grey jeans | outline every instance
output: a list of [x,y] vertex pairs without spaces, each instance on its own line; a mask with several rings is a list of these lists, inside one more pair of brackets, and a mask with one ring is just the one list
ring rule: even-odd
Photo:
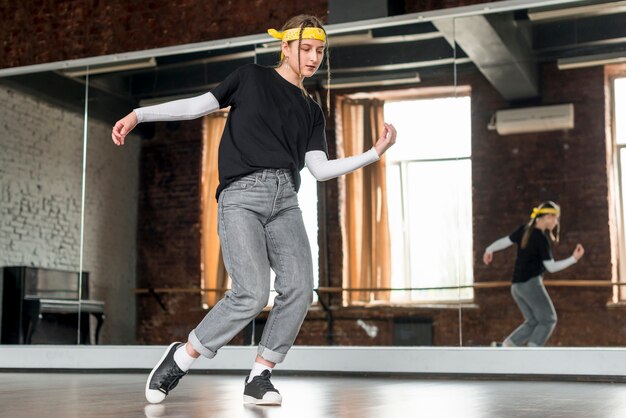
[[511,293],[514,299],[521,311],[525,319],[524,323],[506,338],[509,342],[516,346],[520,346],[526,343],[529,346],[543,346],[552,333],[556,325],[557,319],[557,315],[551,300],[544,286],[542,276],[537,276],[525,282],[519,283],[514,283],[511,288]]
[[219,349],[227,343],[261,312],[268,302],[270,290],[270,268],[276,273],[274,287],[277,293],[258,347],[258,354],[266,360],[277,363],[282,362],[293,343],[311,303],[313,295],[313,273],[311,252],[291,173],[282,169],[265,169],[246,176],[232,183],[220,193],[218,204],[218,229],[225,265],[232,281],[231,289],[207,314],[200,323],[189,335],[189,341],[197,352],[209,358],[214,357]]

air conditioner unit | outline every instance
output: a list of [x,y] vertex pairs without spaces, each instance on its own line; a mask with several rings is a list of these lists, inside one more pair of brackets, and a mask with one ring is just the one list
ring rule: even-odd
[[558,105],[535,107],[497,111],[492,118],[487,128],[491,130],[495,130],[501,135],[569,129],[574,128],[574,108],[573,104]]

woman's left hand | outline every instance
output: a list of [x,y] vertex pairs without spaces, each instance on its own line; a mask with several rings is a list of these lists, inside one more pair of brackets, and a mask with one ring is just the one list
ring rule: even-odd
[[384,123],[385,128],[381,136],[377,141],[374,147],[379,156],[382,156],[391,146],[395,144],[396,140],[397,132],[394,126],[388,123]]

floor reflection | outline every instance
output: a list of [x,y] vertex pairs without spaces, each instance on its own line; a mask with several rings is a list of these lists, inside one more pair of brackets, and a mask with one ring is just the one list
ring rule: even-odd
[[626,385],[605,383],[459,380],[424,380],[404,378],[358,377],[282,376],[277,372],[272,380],[284,398],[282,407],[267,407],[242,404],[244,376],[194,374],[186,376],[162,404],[156,405],[147,404],[143,396],[146,374],[0,373],[0,417],[146,417],[192,418],[197,417],[289,418],[328,417],[346,418],[403,417],[565,417],[569,418],[586,417],[626,417]]

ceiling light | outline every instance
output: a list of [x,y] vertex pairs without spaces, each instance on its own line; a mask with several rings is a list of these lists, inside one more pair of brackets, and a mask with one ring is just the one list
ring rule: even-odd
[[576,57],[559,59],[557,61],[557,66],[559,70],[564,70],[596,66],[626,62],[626,52],[622,51],[620,52]]
[[[352,77],[343,77],[331,79],[330,84],[330,89],[345,88],[349,88],[375,86],[385,86],[420,82],[421,80],[417,72],[410,73],[386,74]],[[323,79],[322,84],[322,88],[328,88],[328,82]]]
[[577,16],[592,16],[608,14],[621,13],[626,11],[626,1],[617,1],[576,7],[555,9],[544,9],[540,10],[536,9],[528,11],[528,17],[531,21],[554,20],[574,17]]

